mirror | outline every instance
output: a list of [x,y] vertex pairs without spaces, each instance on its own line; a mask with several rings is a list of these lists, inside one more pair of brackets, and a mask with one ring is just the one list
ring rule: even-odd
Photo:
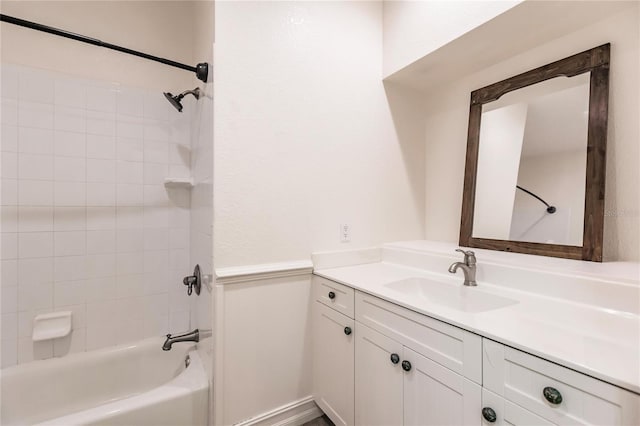
[[589,100],[589,73],[571,77],[559,77],[508,93],[498,100],[484,105],[482,109],[475,197],[475,208],[472,237],[581,246],[584,214],[584,189],[587,146],[587,127]]
[[596,261],[602,261],[602,244],[608,91],[609,45],[607,44],[541,67],[472,92],[470,109],[460,242],[463,246]]

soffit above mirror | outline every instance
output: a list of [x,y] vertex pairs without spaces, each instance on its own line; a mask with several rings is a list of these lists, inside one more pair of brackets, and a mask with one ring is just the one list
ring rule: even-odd
[[491,20],[433,51],[402,69],[384,78],[384,81],[419,90],[425,93],[441,88],[445,84],[452,82],[530,50],[632,7],[634,2],[616,1],[582,1],[578,2],[560,1],[524,1]]

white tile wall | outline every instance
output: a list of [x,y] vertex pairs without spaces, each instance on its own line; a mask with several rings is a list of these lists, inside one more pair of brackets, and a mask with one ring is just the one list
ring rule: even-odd
[[[35,69],[2,64],[0,153],[1,163],[1,274],[2,367],[137,340],[145,337],[183,331],[190,327],[189,303],[181,278],[193,270],[189,260],[190,195],[187,190],[166,190],[163,182],[170,172],[190,175],[190,111],[179,114],[167,103],[162,94]],[[73,331],[70,337],[35,344],[31,339],[33,317],[56,310],[71,310],[73,314]]]

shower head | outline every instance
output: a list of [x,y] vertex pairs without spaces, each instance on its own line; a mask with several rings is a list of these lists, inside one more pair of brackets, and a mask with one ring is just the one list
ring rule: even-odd
[[169,92],[164,92],[164,95],[169,102],[170,102],[172,106],[178,110],[178,112],[182,112],[183,107],[181,101],[185,96],[189,94],[193,95],[198,100],[200,96],[200,88],[194,88],[196,89],[186,91],[178,95],[173,95]]
[[169,92],[164,92],[164,95],[174,108],[175,108],[180,112],[182,112],[183,107],[181,104],[180,100],[181,100],[178,96],[174,96]]

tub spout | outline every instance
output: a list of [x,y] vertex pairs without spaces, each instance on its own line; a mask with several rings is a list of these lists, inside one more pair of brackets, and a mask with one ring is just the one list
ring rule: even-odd
[[187,342],[185,341],[194,342],[199,342],[199,329],[194,330],[180,335],[173,336],[170,334],[165,335],[167,338],[162,347],[163,351],[167,351],[171,350],[173,344],[179,342]]

